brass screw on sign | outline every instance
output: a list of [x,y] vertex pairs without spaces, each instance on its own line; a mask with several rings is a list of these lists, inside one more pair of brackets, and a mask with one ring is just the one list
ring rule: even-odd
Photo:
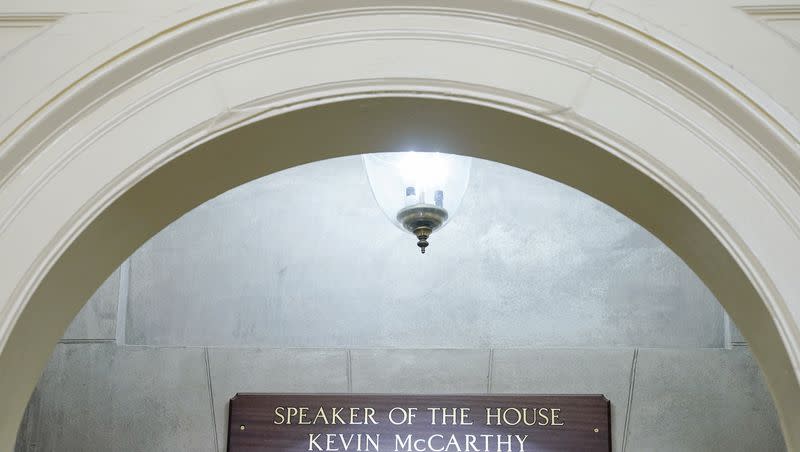
[[240,425],[240,430],[243,431],[246,429],[245,425]]
[[597,433],[599,433],[599,428],[594,428],[594,432]]

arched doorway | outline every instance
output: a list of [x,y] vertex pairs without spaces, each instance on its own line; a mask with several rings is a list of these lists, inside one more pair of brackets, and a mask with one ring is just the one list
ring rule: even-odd
[[[90,292],[137,246],[179,215],[220,192],[264,174],[317,159],[414,144],[490,159],[540,173],[589,193],[637,221],[674,249],[704,280],[749,337],[774,395],[790,445],[797,426],[796,325],[791,297],[798,285],[791,277],[790,251],[797,244],[791,207],[795,199],[783,189],[790,184],[774,162],[761,154],[761,147],[730,131],[740,125],[724,115],[706,115],[705,105],[726,106],[686,95],[677,81],[667,88],[655,82],[646,65],[625,65],[640,48],[625,55],[547,30],[464,14],[457,19],[447,12],[410,12],[407,20],[429,19],[428,30],[397,33],[383,12],[360,13],[357,27],[347,14],[269,29],[198,50],[181,60],[164,62],[166,70],[130,84],[77,117],[70,128],[55,127],[59,140],[45,140],[40,129],[30,137],[43,139],[37,158],[24,158],[4,188],[4,201],[13,207],[3,221],[3,247],[19,257],[6,265],[4,291],[11,301],[3,319],[2,387],[7,405],[2,424],[3,440],[11,445],[26,399],[52,346]],[[593,24],[567,11],[543,8],[547,20],[562,19],[564,27],[613,34],[606,24]],[[243,9],[237,23],[235,10],[214,23],[233,35],[254,16]],[[498,46],[503,33],[527,33],[541,46]],[[320,38],[333,21],[359,29]],[[490,62],[509,71],[481,71],[479,62]],[[647,64],[677,62],[654,52]],[[617,34],[618,44],[640,45],[636,38]],[[486,28],[479,40],[473,33],[475,24]],[[292,44],[287,47],[265,45],[281,39]],[[24,141],[12,143],[23,158]],[[752,217],[761,219],[756,228],[748,226]]]

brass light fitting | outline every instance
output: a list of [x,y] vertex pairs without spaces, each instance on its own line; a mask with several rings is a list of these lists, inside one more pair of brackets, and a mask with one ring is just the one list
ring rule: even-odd
[[364,154],[362,158],[373,194],[378,204],[390,221],[403,231],[412,233],[417,239],[417,244],[422,254],[426,253],[431,235],[444,227],[456,213],[467,188],[470,174],[471,158],[437,152],[423,152],[407,151]]
[[433,232],[445,223],[448,217],[448,211],[441,206],[441,196],[438,192],[436,205],[419,203],[408,206],[400,210],[397,215],[397,221],[408,231],[415,235],[418,239],[418,245],[423,254],[426,252],[426,248],[429,244],[428,239]]

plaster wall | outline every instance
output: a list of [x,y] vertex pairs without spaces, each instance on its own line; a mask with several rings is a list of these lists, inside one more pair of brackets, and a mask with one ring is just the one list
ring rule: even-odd
[[669,249],[648,232],[613,209],[576,190],[533,173],[474,158],[470,183],[461,208],[441,233],[434,234],[428,254],[420,255],[414,238],[391,224],[374,201],[360,157],[346,157],[295,167],[236,188],[190,212],[147,242],[130,258],[130,283],[125,340],[130,345],[197,345],[299,347],[474,347],[578,346],[719,347],[724,345],[724,311],[698,277]]
[[[27,410],[18,438],[17,451],[158,451],[165,450],[224,451],[228,400],[237,392],[548,393],[604,393],[611,401],[614,450],[705,451],[785,450],[777,417],[755,360],[718,303],[686,265],[653,236],[611,208],[567,186],[518,169],[476,159],[469,190],[454,221],[432,239],[429,253],[421,257],[411,237],[393,228],[374,203],[359,157],[347,157],[296,167],[241,186],[193,210],[151,239],[102,285],[74,321],[53,354]],[[518,193],[538,193],[533,199]],[[362,225],[354,236],[352,224]]]

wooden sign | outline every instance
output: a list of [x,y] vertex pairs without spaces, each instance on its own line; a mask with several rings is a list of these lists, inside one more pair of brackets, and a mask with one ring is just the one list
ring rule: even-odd
[[464,452],[611,451],[610,402],[602,395],[399,395],[333,394],[318,395],[298,394],[238,394],[230,401],[228,452],[251,452],[260,451],[283,452],[315,451],[338,452],[353,451],[360,452]]

